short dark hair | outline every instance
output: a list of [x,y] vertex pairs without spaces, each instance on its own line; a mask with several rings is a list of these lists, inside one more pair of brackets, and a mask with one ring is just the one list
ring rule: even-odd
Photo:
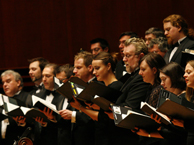
[[58,65],[54,63],[49,63],[45,66],[46,67],[44,68],[49,67],[53,68],[53,72],[51,72],[55,75],[53,76],[56,76],[56,72],[58,67]]
[[154,68],[154,66],[157,70],[156,74],[155,72],[154,86],[155,86],[159,85],[161,81],[159,76],[160,72],[160,69],[164,67],[166,65],[165,61],[161,55],[154,53],[148,53],[148,54],[142,57],[139,63],[141,64],[142,61],[145,60],[147,64],[148,64],[150,68]]
[[124,36],[130,36],[130,38],[134,38],[132,37],[138,38],[138,37],[137,33],[131,31],[128,31],[126,32],[121,33],[120,37],[119,35],[119,39]]
[[90,44],[100,43],[100,47],[101,46],[103,50],[107,47],[108,47],[108,53],[110,48],[109,47],[109,43],[107,42],[108,41],[102,38],[96,38],[92,40],[91,39]]
[[166,37],[164,35],[164,31],[161,29],[154,27],[149,28],[146,32],[145,30],[145,35],[152,34],[157,38],[160,37]]
[[177,88],[183,90],[185,90],[186,86],[185,80],[183,76],[184,74],[184,70],[179,64],[175,62],[172,62],[163,67],[160,71],[161,72],[170,77],[171,81],[171,87],[173,88]]
[[42,57],[38,57],[36,58],[30,59],[28,60],[29,64],[34,63],[32,62],[38,61],[39,62],[39,66],[42,72],[44,68],[49,62],[48,60]]
[[69,64],[64,64],[66,65],[62,65],[57,68],[56,74],[60,73],[61,72],[65,72],[67,79],[71,77],[73,75],[73,71],[74,67],[73,66]]

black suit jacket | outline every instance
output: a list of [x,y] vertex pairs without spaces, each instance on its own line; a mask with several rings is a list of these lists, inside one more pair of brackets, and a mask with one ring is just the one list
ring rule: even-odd
[[[58,121],[58,145],[65,145],[63,144],[67,145],[71,145],[72,143],[71,128],[71,120],[66,120],[62,118]],[[69,103],[66,109],[71,110],[72,110],[72,108],[70,104]],[[61,107],[60,111],[62,109]]]
[[115,69],[115,75],[118,80],[123,76],[123,71],[126,71],[126,67],[124,67],[124,62],[121,60],[119,61],[118,62]]
[[[72,123],[72,145],[94,145],[95,135],[95,126],[94,122],[89,116],[82,112],[78,112],[80,111],[74,109],[75,112],[76,110],[76,123]],[[97,79],[95,78],[91,81],[97,82]]]
[[116,104],[122,106],[128,106],[135,109],[139,109],[141,101],[145,101],[148,88],[149,88],[149,84],[144,82],[143,81],[142,76],[137,73],[139,73],[139,69],[134,72],[133,72],[129,78],[125,83],[121,89],[122,93],[123,92],[121,96],[117,99]]
[[[58,130],[60,122],[60,116],[57,118],[58,122],[56,123],[54,123],[50,121],[47,125],[46,127],[41,127],[40,130],[41,130],[40,137],[36,140],[40,140],[38,142],[38,144],[43,145],[41,144],[50,145],[57,145],[58,143]],[[57,109],[57,110],[61,110],[62,105],[64,100],[64,97],[58,93],[56,92],[54,92],[53,95],[54,97],[51,103],[55,105]],[[47,95],[47,91],[48,90],[44,89],[39,93],[35,95],[45,100]]]
[[[9,121],[9,125],[7,127],[6,132],[5,139],[1,139],[1,140],[0,144],[11,145],[13,145],[15,139],[16,141],[20,138],[17,137],[20,137],[23,133],[27,127],[28,126],[22,127],[17,125],[17,123],[11,118],[13,117],[8,117]],[[25,102],[28,95],[28,93],[22,90],[18,95],[13,96],[13,98],[15,98],[23,102]],[[2,137],[1,130],[0,132],[0,138]],[[0,125],[0,130],[2,127],[0,123]]]
[[[174,55],[173,56],[170,62],[176,62],[181,65],[182,54],[182,50],[183,51],[188,48],[192,45],[194,45],[194,41],[190,39],[187,37],[181,42],[181,43],[178,48]],[[169,49],[169,52],[168,50],[164,57],[164,59],[168,65],[169,61],[170,54],[172,50],[173,49]],[[185,67],[184,65],[183,67]]]

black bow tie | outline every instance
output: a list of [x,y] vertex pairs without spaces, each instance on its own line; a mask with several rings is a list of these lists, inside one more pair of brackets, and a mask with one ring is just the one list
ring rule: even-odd
[[171,46],[172,49],[176,47],[179,47],[179,43],[178,42],[172,45]]
[[41,85],[37,86],[35,86],[33,87],[37,90],[39,90],[37,89],[42,90],[43,86]]
[[46,90],[46,94],[48,97],[51,93],[54,97],[56,93],[56,91],[54,91]]

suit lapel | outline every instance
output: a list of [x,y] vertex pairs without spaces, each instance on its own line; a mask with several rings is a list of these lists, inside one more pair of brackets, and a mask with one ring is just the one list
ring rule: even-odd
[[124,92],[127,87],[134,78],[138,75],[139,69],[135,71],[134,74],[131,75],[128,79],[123,85],[120,90],[120,91]]
[[171,61],[175,61],[180,54],[181,53],[183,52],[181,51],[184,51],[185,46],[184,48],[185,44],[189,41],[188,40],[186,37],[184,41],[183,39],[183,41],[179,46],[177,50],[173,56],[171,60]]

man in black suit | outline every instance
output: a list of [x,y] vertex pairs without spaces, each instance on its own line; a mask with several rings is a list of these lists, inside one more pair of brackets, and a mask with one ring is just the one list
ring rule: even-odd
[[45,65],[49,63],[47,59],[46,61],[46,59],[41,57],[36,57],[38,58],[35,58],[28,60],[29,64],[29,74],[32,81],[35,85],[34,89],[29,93],[32,94],[32,95],[40,92],[42,89],[43,84],[42,83],[42,72],[45,66]]
[[[47,101],[47,102],[52,104],[55,105],[57,110],[61,110],[64,99],[65,98],[54,90],[54,81],[53,77],[57,75],[55,73],[58,66],[57,65],[52,63],[48,63],[44,68],[42,72],[42,81],[45,89],[44,89],[35,95],[37,96]],[[39,144],[43,144],[52,145],[56,144],[57,145],[59,140],[58,139],[58,129],[60,126],[60,117],[59,115],[56,119],[53,115],[49,115],[52,111],[48,109],[48,110],[43,111],[45,114],[51,121],[46,124],[42,124],[40,136],[38,145]],[[68,127],[70,126],[70,122],[67,126]],[[70,133],[70,127],[69,129],[69,135]],[[42,123],[41,120],[40,123]]]
[[[119,48],[121,57],[123,58],[123,54],[124,44],[127,39],[134,38],[132,37],[138,38],[137,34],[133,32],[123,32],[119,37]],[[119,79],[127,73],[126,70],[125,65],[123,60],[122,60],[118,61],[118,62],[116,66],[115,73],[116,78]]]
[[[172,62],[176,62],[179,64],[181,64],[182,58],[182,51],[183,51],[189,47],[194,44],[194,41],[192,40],[194,37],[193,31],[189,31],[192,29],[188,29],[188,25],[184,18],[183,17],[179,15],[174,14],[169,16],[163,20],[163,23],[165,34],[168,40],[168,45],[169,43],[170,47],[169,51],[165,54],[164,58],[166,62],[167,63]],[[185,67],[184,65],[183,67]]]
[[[94,136],[95,138],[94,131],[94,121],[88,116],[84,113],[74,109],[74,111],[73,111],[66,109],[65,110],[61,110],[60,113],[63,118],[67,120],[71,120],[72,124],[72,144],[75,145],[93,145],[94,143]],[[74,68],[73,72],[75,75],[77,77],[88,83],[94,80],[95,78],[93,74],[92,60],[93,56],[90,52],[83,51],[83,52],[78,53],[74,58]]]
[[[126,67],[126,71],[131,74],[130,76],[121,88],[122,94],[117,100],[115,104],[120,106],[133,108],[134,109],[140,109],[140,105],[141,101],[145,101],[147,95],[147,91],[149,86],[149,84],[145,83],[141,75],[139,75],[139,62],[142,57],[146,54],[148,53],[148,49],[143,39],[137,38],[130,38],[132,39],[127,39],[124,44],[123,59],[125,63]],[[122,136],[120,136],[124,139],[121,139],[123,145],[126,144],[131,143],[129,144],[137,145],[139,136],[126,129],[125,130],[123,129],[122,133],[121,131]],[[113,119],[113,115],[112,113],[108,113],[110,118]]]
[[[28,95],[28,93],[23,91],[22,89],[23,87],[23,82],[22,78],[20,74],[12,70],[7,70],[1,74],[1,77],[3,85],[3,89],[5,93],[8,97],[17,99],[25,103],[19,104],[17,105],[25,105],[26,99]],[[20,137],[26,129],[25,124],[19,124],[22,126],[18,126],[16,122],[18,119],[13,120],[13,118],[11,117],[7,117],[9,118],[2,121],[1,122],[1,134],[0,132],[2,144],[11,145],[13,145],[15,139],[16,142],[19,139],[18,136]],[[8,101],[8,102],[12,103],[9,101]],[[2,109],[1,111],[3,111]]]
[[[64,119],[61,117],[58,130],[58,145],[72,145],[71,132],[71,120],[70,120],[63,116],[66,119]],[[74,67],[69,64],[64,64],[66,65],[63,65],[57,68],[56,73],[56,78],[57,78],[61,81],[65,81],[70,78],[73,74],[73,71]],[[67,111],[67,112],[71,112],[72,108],[70,104],[68,103],[68,99],[66,98],[64,98],[63,104],[60,112]]]

